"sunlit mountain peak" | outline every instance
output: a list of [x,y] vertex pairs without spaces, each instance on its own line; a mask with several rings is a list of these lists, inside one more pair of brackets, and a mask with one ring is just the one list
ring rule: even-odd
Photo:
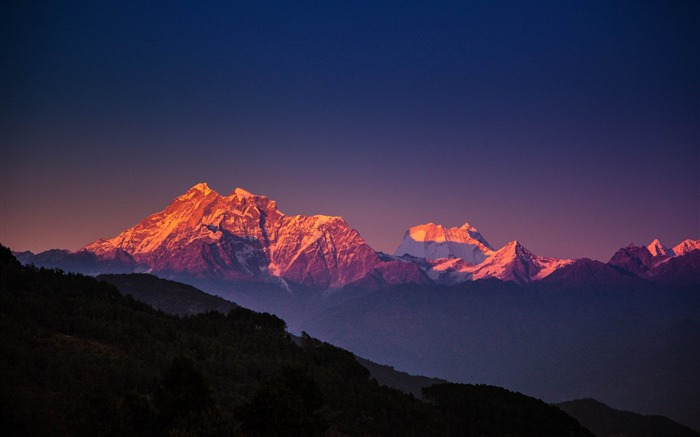
[[244,189],[239,187],[240,188],[235,188],[231,194],[234,195],[238,196],[239,198],[243,198],[254,197],[255,195]]

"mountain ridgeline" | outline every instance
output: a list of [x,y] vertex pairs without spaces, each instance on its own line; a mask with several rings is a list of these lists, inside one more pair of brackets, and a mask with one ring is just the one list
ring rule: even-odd
[[576,420],[544,402],[497,387],[441,384],[423,389],[429,403],[378,384],[350,353],[304,335],[298,342],[285,331],[285,322],[273,315],[257,313],[236,306],[226,314],[210,312],[182,317],[167,314],[119,293],[114,286],[90,277],[19,264],[7,248],[0,247],[0,320],[2,324],[0,348],[0,368],[4,383],[0,387],[0,427],[5,435],[181,435],[302,436],[325,435],[464,435],[464,429],[475,435],[512,436],[592,436]]
[[373,275],[382,283],[420,282],[425,275],[417,266],[383,258],[369,247],[355,230],[349,228],[342,218],[325,216],[286,216],[278,210],[275,201],[236,188],[229,196],[222,196],[203,184],[197,184],[162,211],[152,215],[112,239],[95,241],[76,253],[55,251],[33,256],[28,253],[17,255],[24,261],[91,274],[100,273],[153,272],[162,277],[176,279],[180,277],[225,280],[268,281],[284,286],[288,283],[313,289],[337,288]]
[[[225,197],[209,188],[206,183],[199,183],[177,198],[164,210],[152,215],[113,238],[95,241],[76,252],[55,249],[35,255],[29,252],[15,254],[24,262],[89,274],[112,273],[151,272],[165,278],[189,280],[222,280],[275,283],[283,287],[300,287],[319,290],[337,289],[350,285],[373,289],[402,284],[423,284],[452,285],[474,280],[494,278],[523,284],[543,279],[555,271],[571,264],[574,260],[563,260],[535,255],[516,241],[495,250],[476,229],[467,223],[458,228],[447,228],[430,223],[409,229],[394,256],[376,252],[342,218],[321,215],[307,216],[287,216],[279,211],[274,200],[237,188]],[[700,241],[687,240],[671,249],[657,241],[630,254],[634,261],[614,257],[611,264],[641,277],[653,280],[658,270],[667,282],[675,276],[664,273],[666,261],[700,248]]]

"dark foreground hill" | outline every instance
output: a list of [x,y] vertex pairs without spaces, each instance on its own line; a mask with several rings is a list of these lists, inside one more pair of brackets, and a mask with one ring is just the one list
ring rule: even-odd
[[184,315],[192,315],[211,311],[215,311],[225,314],[237,307],[237,305],[220,297],[208,294],[190,285],[163,279],[147,274],[105,274],[97,276],[98,279],[116,286],[122,294],[130,295],[135,299],[150,305],[169,314]]
[[[285,329],[284,320],[237,307],[225,315],[214,312],[184,317],[168,315],[118,292],[115,287],[92,278],[20,265],[4,246],[0,250],[0,427],[5,435],[447,435],[459,435],[466,425],[479,435],[592,435],[572,418],[538,400],[494,387],[462,385],[430,392],[431,403],[425,403],[412,396],[379,385],[350,353],[306,336],[298,346]],[[536,434],[524,423],[538,423]],[[480,409],[472,409],[475,400]]]
[[584,424],[598,437],[613,437],[617,436],[634,437],[698,437],[700,434],[663,416],[641,415],[636,413],[614,409],[593,399],[580,399],[557,404],[557,406]]

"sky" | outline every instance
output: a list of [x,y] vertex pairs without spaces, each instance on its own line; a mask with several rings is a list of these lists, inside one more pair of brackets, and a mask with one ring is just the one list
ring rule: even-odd
[[617,249],[630,243],[645,244],[658,237],[669,247],[700,234],[700,1],[459,1],[453,2],[267,1],[82,1],[40,2],[6,0],[0,4],[1,89],[0,112],[0,242],[14,250],[77,249],[96,239],[111,237],[166,207],[173,199],[201,181],[225,196],[237,187],[275,199],[283,214],[340,215],[376,250],[394,253],[408,227],[429,222],[458,227],[468,221],[496,248],[516,239],[537,255],[567,258],[587,257],[607,261]]

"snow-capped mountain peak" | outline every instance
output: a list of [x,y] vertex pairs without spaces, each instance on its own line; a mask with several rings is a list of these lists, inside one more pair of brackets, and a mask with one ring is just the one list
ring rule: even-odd
[[182,195],[175,199],[178,200],[185,200],[195,198],[193,197],[207,196],[213,193],[219,195],[210,188],[206,182],[202,182],[193,186],[189,189]]
[[472,275],[472,279],[478,279],[490,277],[494,277],[503,280],[525,283],[544,278],[556,270],[573,262],[574,260],[543,257],[535,255],[516,240],[510,242],[496,252],[473,271]]
[[476,240],[480,242],[486,247],[491,250],[494,250],[488,242],[484,238],[476,228],[472,226],[467,222],[458,229],[468,232],[469,236]]
[[469,263],[460,258],[447,258],[435,260],[425,260],[422,265],[429,277],[438,283],[449,285],[472,280],[491,278],[520,283],[527,283],[544,278],[558,269],[572,263],[574,260],[541,257],[533,254],[515,239],[496,251],[491,251],[486,259],[478,264]]
[[517,240],[511,241],[498,250],[493,249],[476,228],[467,223],[458,228],[448,228],[432,223],[428,223],[410,228],[405,234],[403,241],[396,252],[396,256],[407,256],[424,260],[421,264],[427,275],[436,282],[444,284],[453,284],[471,280],[490,278],[525,283],[544,278],[560,267],[570,264],[573,260],[564,260],[542,257],[535,255],[527,249]]
[[412,227],[405,233],[403,241],[395,252],[397,256],[408,255],[429,260],[435,260],[445,258],[462,258],[466,263],[476,264],[480,263],[492,253],[493,249],[474,227],[466,223],[461,227],[446,228],[441,225],[432,223],[427,223]]
[[240,188],[235,188],[231,194],[233,197],[233,195],[237,196],[242,199],[250,197],[254,197],[255,195],[244,189],[239,187]]
[[700,250],[700,240],[696,240],[686,239],[680,243],[672,249],[673,253],[677,256],[685,254],[694,250]]
[[654,239],[647,247],[652,256],[657,257],[667,257],[674,256],[674,252],[669,248],[665,246],[661,243],[659,239]]
[[513,240],[505,245],[497,251],[500,254],[508,254],[513,256],[526,255],[531,255],[531,253],[523,246],[521,244],[518,240]]

